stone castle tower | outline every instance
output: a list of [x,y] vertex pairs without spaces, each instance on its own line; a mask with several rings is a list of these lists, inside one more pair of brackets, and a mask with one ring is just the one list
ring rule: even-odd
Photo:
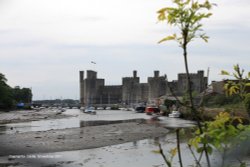
[[97,72],[89,70],[87,72],[87,77],[88,78],[84,79],[84,72],[82,71],[80,71],[80,98],[81,104],[87,105],[91,104],[95,104],[100,103],[100,97],[99,95],[101,87],[104,87],[104,79],[98,79],[97,76]]
[[[192,91],[197,91],[195,92],[199,93],[206,89],[208,80],[207,81],[207,77],[204,77],[204,71],[201,71],[201,70],[196,73],[198,74],[194,73],[191,73],[190,75],[191,83],[191,87]],[[177,85],[178,89],[178,94],[181,94],[186,91],[188,86],[187,85],[187,78],[186,74],[178,74],[178,81]]]
[[141,78],[137,77],[137,71],[133,71],[133,77],[126,77],[122,78],[122,101],[127,104],[134,103],[137,101],[137,96],[136,98],[138,88],[137,84],[138,85],[140,81],[140,79]]
[[[113,85],[105,86],[105,80],[97,78],[97,72],[91,70],[87,70],[87,76],[88,77],[84,78],[84,71],[80,71],[80,101],[82,106],[93,105],[104,105],[108,106],[112,104],[132,104],[145,103],[153,101],[164,95],[170,94],[169,88],[171,87],[177,95],[182,95],[186,92],[187,88],[187,81],[186,74],[178,74],[178,80],[170,82],[167,82],[165,76],[160,76],[160,71],[154,71],[154,77],[148,77],[148,83],[140,83],[140,79],[137,75],[137,71],[133,71],[133,77],[126,77],[122,78],[122,85]],[[195,91],[199,93],[205,90],[207,86],[207,77],[204,77],[204,71],[197,71],[199,72],[190,74],[191,79],[192,83],[192,91]]]
[[161,73],[158,71],[154,71],[154,77],[148,77],[148,81],[149,89],[148,99],[152,99],[162,96],[166,94],[166,77],[158,75]]

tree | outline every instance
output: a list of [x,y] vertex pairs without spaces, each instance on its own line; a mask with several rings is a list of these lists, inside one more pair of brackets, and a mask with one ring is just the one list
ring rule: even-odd
[[22,89],[18,86],[16,86],[13,90],[13,92],[14,98],[17,103],[21,102],[26,103],[31,103],[32,99],[32,93],[30,88],[22,88]]
[[230,76],[228,77],[233,77],[235,78],[234,82],[233,80],[229,81],[231,80],[226,81],[226,84],[224,86],[225,92],[226,90],[227,95],[232,95],[237,94],[243,99],[244,99],[248,92],[248,90],[250,87],[250,81],[249,83],[250,75],[250,71],[245,77],[244,74],[244,69],[241,69],[238,64],[237,64],[233,66],[234,72],[230,73],[224,70],[221,71],[221,75]]
[[[202,4],[197,0],[172,0],[173,4],[177,7],[167,7],[163,8],[158,11],[158,21],[166,21],[169,25],[177,28],[178,32],[168,36],[158,42],[161,43],[166,41],[173,40],[177,42],[183,51],[183,55],[185,66],[187,79],[188,91],[187,89],[190,102],[189,106],[191,109],[192,113],[196,119],[201,135],[203,132],[202,127],[200,123],[200,119],[199,114],[194,105],[191,86],[191,82],[188,65],[187,54],[188,56],[187,49],[188,44],[196,38],[200,38],[207,42],[209,37],[203,32],[202,27],[201,21],[209,17],[213,14],[209,12],[214,4],[210,3],[209,0],[205,0]],[[210,166],[207,149],[205,149],[206,156],[209,167]],[[206,147],[204,144],[204,148]]]
[[246,73],[248,74],[244,76],[244,69],[241,69],[239,65],[237,64],[233,66],[234,72],[231,73],[224,70],[221,71],[221,75],[224,75],[230,77],[232,77],[236,80],[227,80],[224,86],[227,96],[238,95],[244,103],[246,110],[250,116],[250,80],[249,82],[250,76],[250,72]]
[[7,83],[6,84],[7,80],[4,74],[0,73],[0,109],[8,109],[13,108],[15,103],[23,102],[24,103],[31,103],[32,99],[32,93],[30,88],[22,88],[22,89],[18,86],[14,87],[16,88],[11,88]]
[[191,86],[191,81],[190,77],[187,57],[188,53],[187,52],[187,48],[188,44],[196,38],[200,38],[207,42],[209,37],[204,33],[202,29],[203,25],[201,23],[202,20],[208,18],[213,14],[209,12],[208,11],[213,8],[211,7],[215,4],[212,4],[207,0],[203,3],[199,3],[199,1],[183,0],[172,0],[172,2],[177,6],[175,7],[167,7],[163,8],[158,11],[158,20],[161,21],[166,21],[169,25],[177,27],[179,31],[179,33],[173,33],[173,34],[166,37],[159,41],[159,43],[161,43],[167,41],[172,40],[176,41],[183,50],[183,54],[186,72],[188,89],[188,93],[190,101],[190,106],[192,110],[196,115],[196,117],[199,116],[195,112],[193,101],[192,91]]
[[8,109],[12,107],[13,105],[13,96],[11,87],[6,83],[7,81],[7,80],[3,74],[1,72],[0,75],[0,108],[3,109]]
[[6,79],[4,74],[0,73],[0,84],[6,84],[7,80],[8,79]]

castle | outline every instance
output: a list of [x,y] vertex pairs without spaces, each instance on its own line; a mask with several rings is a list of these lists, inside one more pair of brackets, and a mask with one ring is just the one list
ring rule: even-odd
[[[133,76],[129,77],[122,77],[122,85],[105,85],[105,80],[103,79],[97,78],[97,72],[91,70],[87,70],[87,78],[84,77],[84,71],[80,71],[80,101],[82,106],[93,105],[105,105],[107,106],[113,104],[122,104],[126,105],[142,103],[150,103],[156,99],[164,95],[171,95],[170,88],[173,90],[176,95],[181,96],[186,93],[187,87],[187,78],[185,73],[178,74],[178,79],[170,82],[166,80],[166,76],[160,76],[160,71],[154,71],[154,77],[148,77],[148,83],[140,83],[140,79],[137,75],[137,71],[133,71]],[[199,72],[190,74],[192,90],[199,93],[206,89],[208,80],[204,75],[204,71],[197,71]]]

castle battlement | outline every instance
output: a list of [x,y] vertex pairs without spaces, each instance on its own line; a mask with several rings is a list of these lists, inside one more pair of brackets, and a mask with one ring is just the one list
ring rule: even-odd
[[[148,77],[148,83],[140,83],[140,77],[137,76],[137,72],[135,69],[133,72],[133,76],[129,77],[122,77],[122,85],[105,85],[105,80],[97,78],[97,71],[87,70],[87,78],[84,78],[84,71],[80,71],[80,100],[82,105],[97,104],[109,105],[112,104],[127,104],[146,103],[161,96],[165,95],[170,94],[170,86],[177,95],[182,95],[186,92],[187,88],[187,81],[186,74],[182,73],[178,74],[178,79],[171,82],[166,81],[166,76],[160,76],[160,71],[154,71],[154,77]],[[207,87],[207,77],[204,77],[204,71],[200,70],[196,73],[191,73],[190,77],[192,84],[192,91],[201,92]]]

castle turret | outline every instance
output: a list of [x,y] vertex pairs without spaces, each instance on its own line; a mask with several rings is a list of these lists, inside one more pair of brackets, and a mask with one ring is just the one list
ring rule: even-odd
[[[135,104],[148,102],[152,102],[158,99],[162,96],[170,93],[170,87],[176,95],[183,95],[187,90],[187,78],[186,73],[178,74],[178,80],[170,82],[166,82],[166,76],[160,76],[160,72],[157,70],[153,72],[153,77],[148,77],[148,83],[140,83],[140,79],[137,75],[137,71],[135,70],[133,71],[132,76],[122,78],[122,85],[115,85],[105,86],[105,80],[97,78],[97,71],[88,70],[85,79],[84,76],[84,72],[82,71],[79,72],[80,89],[80,99],[81,105],[95,105],[106,104],[106,105],[123,103],[131,105]],[[192,91],[196,91],[198,93],[202,92],[206,88],[207,82],[207,77],[204,77],[204,71],[201,70],[196,73],[190,73]]]
[[[200,93],[206,89],[207,83],[207,77],[204,77],[204,71],[202,70],[200,70],[196,72],[198,73],[190,73],[191,86],[192,92],[195,92]],[[184,73],[180,73],[182,74],[178,74],[178,85],[177,83],[178,90],[178,94],[182,95],[188,90],[188,86],[187,75]]]
[[160,72],[158,71],[154,71],[154,77],[148,77],[149,91],[149,99],[150,101],[154,101],[154,99],[159,98],[161,96],[166,94],[166,77],[164,76],[160,76]]
[[79,74],[80,88],[80,103],[82,107],[84,104],[84,71],[80,71]]
[[159,77],[159,71],[154,71],[154,76],[155,78]]
[[87,70],[87,79],[97,79],[97,72],[91,70]]
[[133,77],[136,78],[137,76],[137,71],[135,69],[133,72]]
[[138,77],[137,76],[137,71],[133,71],[133,77],[126,77],[122,78],[122,101],[127,104],[136,103],[137,99],[136,98],[136,87],[137,89],[136,85],[139,84],[140,80],[139,82],[140,78]]

